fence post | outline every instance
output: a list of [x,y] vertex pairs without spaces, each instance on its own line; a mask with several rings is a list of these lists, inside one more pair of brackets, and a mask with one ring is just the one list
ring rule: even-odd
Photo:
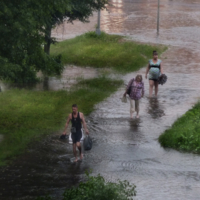
[[157,17],[157,33],[159,36],[159,27],[160,13],[160,0],[158,0],[158,4]]
[[97,23],[96,34],[99,35],[101,34],[100,25],[100,15],[101,17],[100,12],[100,8],[98,11],[98,18]]

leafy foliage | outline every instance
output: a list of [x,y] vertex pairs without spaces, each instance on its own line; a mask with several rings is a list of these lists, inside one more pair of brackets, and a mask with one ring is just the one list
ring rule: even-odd
[[[87,171],[86,173],[87,177],[87,181],[85,182],[81,182],[78,187],[73,187],[69,189],[66,189],[63,195],[63,200],[129,200],[134,198],[132,197],[136,195],[136,191],[135,190],[136,186],[135,185],[131,185],[128,181],[123,181],[117,180],[119,181],[115,183],[113,182],[106,182],[104,178],[100,174],[96,176],[91,176]],[[48,196],[46,197],[40,197],[36,200],[51,200],[55,199]]]
[[86,173],[88,180],[85,182],[80,183],[78,187],[74,187],[65,191],[63,195],[64,196],[63,200],[95,200],[93,199],[100,200],[128,200],[132,197],[136,195],[135,186],[136,185],[130,185],[128,181],[119,181],[116,183],[110,182],[106,182],[105,180],[100,174],[95,177],[96,176],[91,176],[87,173]]
[[36,72],[40,70],[47,74],[52,74],[57,73],[62,71],[63,67],[60,61],[60,55],[56,59],[49,56],[45,55],[43,51],[41,46],[44,42],[44,24],[48,23],[49,19],[52,14],[51,7],[56,7],[55,5],[61,6],[64,1],[58,0],[56,4],[53,0],[46,1],[46,0],[20,0],[15,1],[9,0],[2,0],[0,3],[0,42],[1,46],[0,51],[1,60],[7,61],[1,66],[3,68],[0,72],[1,79],[11,80],[11,81],[19,83],[28,83],[37,81]]
[[34,68],[30,66],[14,64],[9,62],[8,59],[0,57],[0,79],[5,80],[11,80],[16,83],[29,83],[33,81],[34,79],[36,82],[37,78],[36,76],[35,69]]
[[44,49],[47,54],[51,53],[50,52],[50,45],[55,42],[53,38],[51,38],[51,30],[56,24],[60,24],[61,23],[65,20],[72,23],[75,20],[79,20],[82,22],[88,22],[88,18],[92,15],[94,11],[96,11],[100,9],[104,9],[106,5],[108,2],[108,0],[79,0],[73,1],[75,0],[70,0],[68,3],[68,7],[70,7],[70,9],[67,9],[61,10],[56,7],[53,8],[53,14],[52,14],[49,22],[45,24],[45,44]]
[[60,23],[67,17],[68,21],[72,22],[73,20],[78,19],[84,22],[91,15],[94,10],[105,7],[106,0],[99,0],[95,1],[91,0],[14,0],[1,0],[0,3],[0,57],[5,61],[3,67],[4,69],[0,71],[0,78],[13,81],[13,82],[22,83],[37,82],[36,72],[40,70],[46,75],[54,75],[62,72],[63,66],[60,59],[60,56],[52,57],[43,53],[42,46],[44,46],[45,52],[49,55],[50,44],[55,41],[50,36],[51,29],[55,24]]
[[168,147],[176,149],[188,151],[196,153],[200,153],[200,102],[199,102],[191,109],[184,115],[175,122],[170,129],[166,130],[159,138],[159,141],[163,147]]

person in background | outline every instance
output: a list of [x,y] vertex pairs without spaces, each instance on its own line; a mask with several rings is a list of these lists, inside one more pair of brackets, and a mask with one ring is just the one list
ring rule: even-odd
[[[134,111],[136,111],[136,118],[139,118],[139,101],[144,95],[144,84],[142,80],[142,75],[137,75],[135,79],[134,78],[130,80],[128,85],[124,94],[125,97],[130,87],[130,96],[129,94],[130,100],[130,117],[133,118],[133,115]],[[135,103],[135,109],[134,108],[134,101]]]
[[66,135],[66,131],[70,121],[71,121],[72,126],[71,129],[71,135],[73,143],[73,154],[74,152],[75,162],[79,161],[78,160],[77,155],[76,148],[78,148],[80,156],[80,159],[84,158],[83,157],[81,146],[80,139],[81,141],[82,135],[82,124],[83,124],[86,134],[89,134],[86,123],[84,117],[83,113],[79,112],[78,111],[78,106],[75,104],[73,104],[72,107],[72,113],[69,114],[65,127],[63,134],[64,135]]
[[149,74],[149,97],[152,97],[153,89],[155,86],[155,96],[157,96],[158,90],[158,82],[159,76],[163,74],[163,71],[162,62],[159,58],[158,60],[158,55],[157,51],[153,51],[153,59],[149,60],[149,63],[146,70],[145,78],[147,79],[147,74]]

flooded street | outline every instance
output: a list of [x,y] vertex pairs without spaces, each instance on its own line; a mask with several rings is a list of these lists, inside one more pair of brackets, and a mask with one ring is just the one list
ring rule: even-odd
[[[200,3],[195,0],[161,0],[160,11],[160,33],[157,37],[156,28],[157,1],[151,0],[111,0],[112,4],[107,11],[102,12],[101,29],[109,33],[125,35],[136,41],[149,43],[169,45],[169,49],[160,56],[163,61],[164,72],[168,77],[167,83],[159,88],[158,98],[148,99],[148,81],[144,79],[145,87],[145,95],[140,104],[140,119],[129,119],[129,103],[122,103],[120,99],[125,91],[123,87],[100,104],[96,105],[96,109],[87,118],[87,122],[91,135],[94,139],[93,150],[85,152],[83,162],[72,164],[69,159],[73,157],[71,145],[58,139],[61,131],[50,136],[40,143],[30,145],[27,153],[21,156],[10,166],[0,170],[0,200],[16,200],[33,199],[38,195],[51,194],[57,199],[61,199],[61,195],[65,188],[76,184],[83,179],[85,170],[92,169],[95,175],[99,173],[109,181],[122,180],[127,180],[136,185],[137,196],[135,200],[196,200],[200,198],[200,156],[190,153],[179,152],[171,149],[163,149],[157,141],[160,134],[172,125],[174,121],[194,105],[200,99],[200,54],[199,41],[200,33]],[[83,29],[70,25],[69,31],[54,32],[55,37],[65,38],[94,29],[96,14],[89,25],[85,24]],[[140,71],[123,76],[125,83],[138,74],[146,75],[143,67]],[[98,72],[91,72],[94,76]]]

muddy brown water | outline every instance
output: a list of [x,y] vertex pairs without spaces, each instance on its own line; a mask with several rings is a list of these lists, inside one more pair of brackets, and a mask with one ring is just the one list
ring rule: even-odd
[[[200,52],[199,48],[200,12],[200,2],[189,0],[161,0],[160,34],[157,38],[156,29],[156,9],[157,1],[147,0],[112,0],[113,6],[107,11],[102,11],[102,29],[109,33],[128,35],[132,39],[142,42],[170,45],[168,50],[162,56],[164,71],[168,76],[168,82],[163,86],[159,86],[159,98],[148,99],[148,81],[144,80],[146,93],[140,104],[140,119],[129,119],[129,104],[121,103],[120,98],[124,91],[123,87],[100,104],[96,105],[95,110],[87,118],[87,123],[94,141],[93,149],[85,154],[83,162],[72,165],[69,159],[73,157],[71,146],[65,141],[61,141],[57,138],[61,133],[55,133],[39,143],[30,145],[27,153],[19,157],[11,166],[0,169],[0,199],[4,200],[15,199],[34,199],[35,196],[49,193],[57,199],[61,199],[61,195],[65,188],[74,185],[84,179],[84,170],[93,169],[93,174],[102,174],[108,181],[127,180],[136,185],[137,195],[134,199],[143,200],[149,199],[160,200],[196,200],[200,198],[200,156],[190,153],[186,153],[160,147],[157,139],[163,131],[171,126],[174,121],[188,110],[200,99]],[[145,67],[137,72],[129,74],[123,77],[125,83],[138,73],[145,74]],[[73,28],[66,34],[72,34],[77,28]],[[94,26],[89,25],[88,29]],[[90,23],[95,23],[95,19]]]

